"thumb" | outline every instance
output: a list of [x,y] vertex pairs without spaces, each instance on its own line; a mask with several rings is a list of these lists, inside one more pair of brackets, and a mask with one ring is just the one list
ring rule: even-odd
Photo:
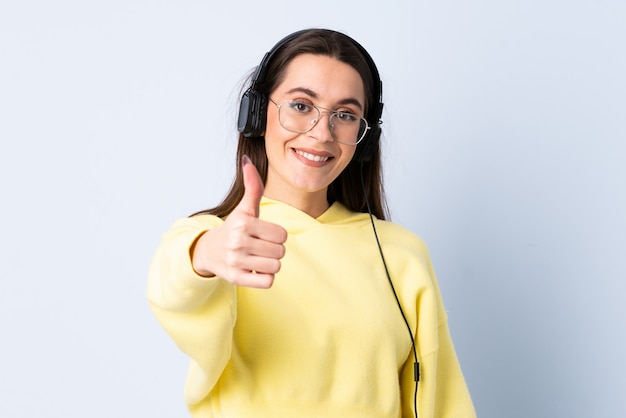
[[242,168],[244,188],[244,195],[238,206],[242,210],[249,215],[257,217],[259,216],[259,206],[264,190],[264,185],[258,171],[248,156],[244,155],[242,159]]

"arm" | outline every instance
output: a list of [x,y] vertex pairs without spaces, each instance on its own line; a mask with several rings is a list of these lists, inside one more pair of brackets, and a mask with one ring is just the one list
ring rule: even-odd
[[206,215],[182,219],[176,222],[169,231],[164,234],[151,263],[148,279],[148,299],[150,304],[168,310],[184,312],[190,312],[201,306],[209,297],[214,290],[221,285],[217,278],[204,277],[194,270],[192,260],[192,253],[199,238],[203,236],[207,230],[218,227],[223,222],[218,218]]
[[155,254],[149,273],[148,300],[157,319],[179,347],[192,359],[186,387],[187,404],[196,403],[206,396],[218,380],[231,355],[236,314],[236,285],[266,288],[272,285],[275,273],[279,270],[287,233],[282,227],[258,219],[260,202],[263,191],[263,184],[256,168],[245,158],[243,166],[245,193],[240,203],[225,220],[209,215],[198,216],[179,220],[165,235]]
[[210,215],[178,220],[164,236],[155,254],[150,268],[148,282],[148,300],[155,317],[181,350],[187,354],[192,360],[186,394],[189,403],[193,403],[203,398],[213,387],[219,378],[230,357],[232,346],[232,333],[236,318],[236,291],[235,286],[216,277],[210,278],[202,277],[193,270],[190,253],[196,241],[206,230],[221,224],[221,220]]
[[[417,297],[416,307],[417,333],[415,341],[419,359],[421,376],[418,385],[417,405],[419,418],[476,418],[476,413],[453,345],[448,326],[448,320],[434,271],[425,246],[421,258],[421,263],[430,285],[420,291]],[[413,368],[414,359],[412,354],[404,365],[400,375],[403,418],[415,417],[413,403],[415,388]]]
[[[419,359],[421,375],[418,384],[418,394],[417,405],[419,418],[475,418],[476,416],[471,398],[462,373],[450,336],[446,321],[438,325],[438,339],[439,347],[437,351],[427,354]],[[413,357],[412,355],[402,369],[401,382],[403,418],[415,417],[413,410],[413,402],[415,387],[413,376]]]

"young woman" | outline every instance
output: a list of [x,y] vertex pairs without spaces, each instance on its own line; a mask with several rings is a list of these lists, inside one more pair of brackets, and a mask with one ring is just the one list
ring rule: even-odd
[[239,122],[238,169],[231,191],[219,206],[176,222],[163,238],[150,268],[148,294],[150,305],[159,322],[191,360],[185,391],[186,402],[193,417],[379,417],[475,417],[475,412],[450,339],[446,315],[426,247],[415,234],[386,220],[378,128],[382,111],[382,84],[371,56],[355,41],[342,33],[318,28],[293,33],[278,43],[261,61],[242,100]]

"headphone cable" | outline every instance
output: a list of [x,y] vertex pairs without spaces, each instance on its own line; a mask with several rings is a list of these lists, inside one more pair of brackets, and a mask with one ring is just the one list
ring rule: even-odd
[[408,331],[411,341],[412,349],[415,360],[414,365],[414,375],[415,387],[413,403],[415,418],[418,418],[417,403],[418,384],[420,377],[420,370],[417,355],[414,336],[407,318],[402,307],[398,296],[392,281],[390,275],[377,232],[369,201],[364,179],[363,172],[364,163],[361,161],[360,168],[360,176],[361,184],[372,228],[379,251],[386,275],[395,299]]

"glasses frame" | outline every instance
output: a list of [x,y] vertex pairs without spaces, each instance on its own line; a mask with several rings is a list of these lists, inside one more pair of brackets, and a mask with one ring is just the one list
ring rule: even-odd
[[357,139],[356,142],[350,143],[337,140],[334,135],[332,126],[330,122],[331,117],[340,113],[350,113],[348,112],[341,112],[307,103],[303,103],[316,109],[318,113],[318,117],[313,119],[311,125],[307,130],[301,131],[290,129],[283,125],[280,115],[280,111],[283,105],[288,103],[299,102],[296,100],[285,100],[279,104],[269,97],[269,101],[273,103],[278,109],[278,119],[281,127],[291,132],[301,134],[310,132],[319,122],[321,119],[322,113],[329,113],[329,119],[328,127],[334,142],[351,146],[355,146],[361,142],[365,137],[367,133],[371,128],[367,120],[363,117],[355,115],[354,116],[362,120],[365,124],[365,128],[360,138]]

